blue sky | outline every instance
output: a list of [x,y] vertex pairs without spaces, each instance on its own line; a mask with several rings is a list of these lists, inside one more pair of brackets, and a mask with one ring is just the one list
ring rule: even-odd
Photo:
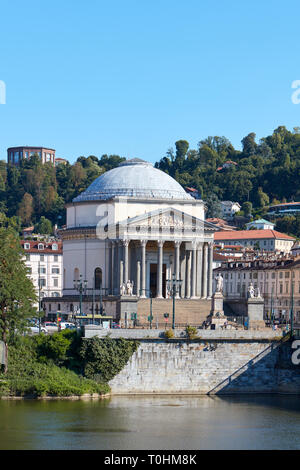
[[6,105],[0,105],[0,158],[6,159],[6,147],[17,145],[43,145],[56,149],[56,155],[74,162],[79,155],[119,154],[128,158],[137,157],[154,162],[160,159],[178,138],[188,140],[191,148],[196,148],[199,141],[210,135],[226,136],[239,149],[241,139],[250,132],[256,132],[257,139],[270,134],[279,124],[291,129],[300,125],[300,106],[292,103],[292,82],[300,78],[300,47],[299,20],[300,6],[298,2],[260,1],[212,1],[188,0],[114,1],[90,0],[14,1],[2,0],[0,14],[0,79],[6,83]]

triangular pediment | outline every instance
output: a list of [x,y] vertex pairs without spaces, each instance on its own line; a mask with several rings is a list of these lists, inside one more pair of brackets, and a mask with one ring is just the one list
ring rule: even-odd
[[177,209],[169,207],[170,208],[159,209],[130,218],[120,222],[120,225],[126,224],[127,226],[144,227],[148,227],[161,229],[166,228],[171,228],[179,230],[196,229],[207,231],[217,231],[220,229],[213,224],[212,224]]

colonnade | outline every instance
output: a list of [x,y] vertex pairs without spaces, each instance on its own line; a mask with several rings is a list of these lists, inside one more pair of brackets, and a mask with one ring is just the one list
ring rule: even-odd
[[[172,274],[175,273],[176,279],[182,279],[181,291],[176,294],[177,298],[188,298],[192,299],[203,298],[209,298],[212,296],[213,280],[213,273],[212,269],[213,257],[213,242],[184,242],[174,240],[173,243],[174,247],[173,251],[167,250],[168,254],[173,255],[174,263],[172,267]],[[135,279],[134,294],[142,298],[147,297],[146,253],[147,239],[140,240],[118,240],[110,241],[109,261],[110,271],[109,278],[110,292],[115,295],[119,295],[121,285],[130,279],[129,271],[130,243],[132,241],[138,249],[138,258],[130,261],[134,263],[135,271]],[[164,246],[167,240],[156,240],[157,248],[157,270],[156,293],[156,298],[163,298],[163,272]]]

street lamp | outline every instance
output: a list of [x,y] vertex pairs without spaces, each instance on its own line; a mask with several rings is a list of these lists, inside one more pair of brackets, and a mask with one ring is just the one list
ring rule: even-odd
[[152,322],[153,318],[152,309],[152,301],[153,297],[151,289],[142,289],[141,288],[140,293],[144,293],[145,292],[149,293],[150,303],[150,315],[148,316],[148,320],[150,324],[150,329],[152,329]]
[[168,288],[171,292],[173,300],[173,310],[172,325],[172,329],[175,329],[175,302],[176,294],[180,292],[179,291],[183,281],[180,279],[176,279],[176,275],[177,274],[173,273],[172,279],[168,279],[166,280]]
[[83,294],[85,294],[87,290],[87,285],[88,281],[86,280],[82,280],[82,276],[80,273],[80,278],[76,280],[72,281],[74,282],[74,289],[78,291],[80,295],[80,316],[82,316],[82,298]]

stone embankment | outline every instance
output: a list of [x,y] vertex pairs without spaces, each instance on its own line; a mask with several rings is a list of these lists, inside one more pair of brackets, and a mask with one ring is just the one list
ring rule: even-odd
[[125,367],[109,384],[113,394],[226,394],[259,393],[300,393],[300,366],[294,365],[291,358],[293,352],[290,341],[284,342],[281,331],[274,331],[270,329],[256,330],[198,330],[199,339],[191,340],[186,339],[184,330],[176,330],[176,338],[169,340],[163,338],[164,330],[104,330],[86,327],[85,332],[85,337],[91,337],[95,335],[102,337],[108,334],[113,338],[118,338],[122,337],[139,340],[140,344],[138,349],[133,355]]

